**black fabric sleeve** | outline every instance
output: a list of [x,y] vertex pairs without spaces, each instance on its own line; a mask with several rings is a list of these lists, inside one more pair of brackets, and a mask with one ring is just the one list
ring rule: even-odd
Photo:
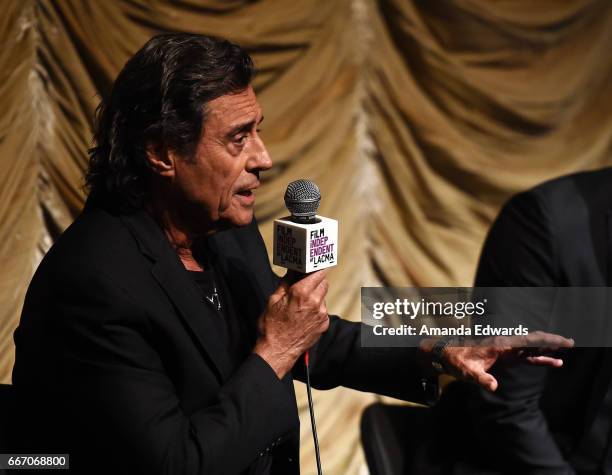
[[[130,301],[130,297],[101,274],[95,277],[95,293],[82,288],[71,288],[69,298],[60,302],[54,314],[62,319],[63,357],[61,362],[63,405],[72,415],[71,419],[83,422],[73,429],[111,463],[129,473],[166,474],[217,474],[238,473],[247,468],[269,444],[295,428],[296,414],[294,397],[266,362],[257,355],[250,355],[230,379],[220,386],[216,398],[203,404],[201,409],[187,415],[182,408],[174,386],[150,340],[145,318]],[[84,460],[92,460],[91,455]]]
[[[362,391],[370,392],[416,402],[426,402],[427,396],[423,384],[423,378],[431,377],[432,373],[426,369],[425,364],[419,360],[419,351],[415,348],[370,348],[361,346],[361,323],[347,321],[335,316],[331,316],[329,329],[310,351],[310,372],[312,385],[317,389],[327,389],[343,386]],[[299,360],[293,370],[294,377],[305,383],[305,371],[303,360]]]
[[[470,417],[475,427],[477,439],[474,445],[494,463],[502,473],[543,474],[569,474],[574,473],[555,442],[539,405],[539,401],[547,381],[548,368],[524,365],[510,366],[495,365],[492,372],[499,382],[499,388],[494,394],[476,387],[471,387],[472,397],[468,398]],[[516,195],[503,209],[491,229],[485,243],[478,268],[475,286],[555,286],[558,277],[553,226],[545,197],[539,189]]]

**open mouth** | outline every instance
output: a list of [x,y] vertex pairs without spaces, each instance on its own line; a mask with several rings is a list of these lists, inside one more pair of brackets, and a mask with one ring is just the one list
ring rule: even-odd
[[239,191],[237,194],[242,196],[249,197],[253,194],[252,190],[241,190],[243,191]]

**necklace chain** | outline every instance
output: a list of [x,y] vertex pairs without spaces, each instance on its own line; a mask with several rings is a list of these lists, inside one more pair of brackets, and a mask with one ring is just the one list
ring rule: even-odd
[[204,298],[212,305],[218,310],[221,310],[221,304],[219,296],[216,285],[216,284],[213,280],[213,292],[210,297],[205,295]]

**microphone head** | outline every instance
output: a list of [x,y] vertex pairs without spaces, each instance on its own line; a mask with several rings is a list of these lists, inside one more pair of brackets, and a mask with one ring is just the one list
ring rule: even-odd
[[301,179],[289,183],[287,187],[284,197],[285,204],[291,215],[299,220],[307,220],[314,219],[317,210],[319,206],[321,197],[319,188],[315,183],[309,180]]

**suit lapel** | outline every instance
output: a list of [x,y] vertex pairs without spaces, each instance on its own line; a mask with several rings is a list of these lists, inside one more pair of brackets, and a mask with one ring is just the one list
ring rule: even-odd
[[144,211],[139,211],[121,216],[122,221],[131,231],[138,243],[141,252],[154,261],[151,272],[154,277],[177,309],[180,318],[202,353],[207,359],[221,381],[225,380],[230,371],[230,364],[226,349],[221,344],[221,339],[213,322],[213,318],[218,318],[211,308],[203,302],[195,284],[186,271],[161,230],[150,215]]
[[257,322],[261,313],[266,306],[267,296],[259,284],[252,270],[247,267],[249,256],[243,256],[244,251],[235,240],[227,231],[215,234],[208,242],[211,251],[214,255],[215,265],[225,277],[227,285],[231,294],[231,300],[234,305],[235,314],[246,326],[249,338],[254,342],[257,330]]
[[164,255],[157,261],[152,269],[152,274],[175,305],[182,320],[201,350],[209,359],[222,382],[226,379],[230,371],[230,364],[227,353],[227,349],[220,344],[222,340],[213,322],[213,318],[219,318],[210,307],[203,302],[194,284],[176,256]]

